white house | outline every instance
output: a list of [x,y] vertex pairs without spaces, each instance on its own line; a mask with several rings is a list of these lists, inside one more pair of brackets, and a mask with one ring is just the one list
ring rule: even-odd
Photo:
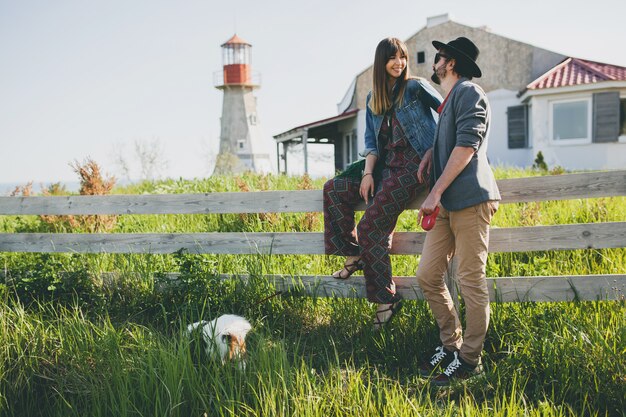
[[[532,165],[539,150],[549,166],[559,165],[567,169],[614,169],[626,167],[626,145],[624,138],[624,100],[626,96],[626,68],[576,59],[495,34],[485,27],[474,28],[454,22],[447,14],[428,18],[425,26],[405,41],[409,51],[409,64],[412,74],[429,79],[432,72],[432,63],[436,51],[431,44],[432,40],[448,41],[463,36],[472,39],[480,49],[478,61],[484,76],[475,80],[487,93],[491,105],[492,115],[488,155],[492,164],[523,167]],[[307,143],[324,143],[334,146],[335,168],[340,171],[348,164],[357,159],[364,146],[365,116],[365,102],[367,94],[371,89],[373,70],[371,66],[356,75],[339,105],[337,115],[290,129],[274,136],[278,153],[283,161],[281,172],[287,172],[287,150],[294,145],[303,145],[305,160],[304,171],[307,172]]]
[[508,152],[495,153],[498,162],[507,162],[507,156],[519,149],[520,153],[518,157],[528,165],[540,150],[548,166],[560,166],[572,170],[605,169],[626,169],[626,68],[607,64],[569,57],[533,81],[520,94],[520,105],[508,107]]

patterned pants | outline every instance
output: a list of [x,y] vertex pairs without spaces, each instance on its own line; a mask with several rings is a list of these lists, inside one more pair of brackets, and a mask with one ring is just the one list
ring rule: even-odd
[[389,253],[391,237],[399,215],[404,211],[408,203],[416,197],[425,185],[418,183],[416,171],[403,168],[387,168],[383,170],[382,179],[373,198],[355,230],[355,207],[362,199],[359,194],[360,180],[349,178],[334,178],[324,184],[324,237],[326,254],[349,256],[360,256],[364,266],[363,270],[366,282],[367,299],[375,304],[392,303],[401,299],[400,295],[396,294]]

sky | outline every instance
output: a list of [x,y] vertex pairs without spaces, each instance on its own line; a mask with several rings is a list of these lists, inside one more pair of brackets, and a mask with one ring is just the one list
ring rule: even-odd
[[[376,44],[387,35],[407,39],[426,25],[427,17],[448,13],[451,19],[467,26],[488,26],[494,33],[567,55],[626,66],[626,25],[623,21],[626,7],[624,0],[569,1],[418,1],[326,0],[310,1],[288,0],[176,0],[0,0],[0,183],[33,183],[69,182],[78,180],[69,163],[92,158],[108,173],[119,178],[138,175],[135,146],[157,149],[163,163],[158,172],[161,177],[190,178],[209,176],[219,145],[222,92],[214,88],[214,73],[222,71],[221,45],[235,33],[252,44],[252,70],[261,74],[261,88],[257,91],[258,117],[264,134],[269,137],[299,125],[332,116],[355,76],[372,63]],[[123,171],[120,159],[136,170]]]

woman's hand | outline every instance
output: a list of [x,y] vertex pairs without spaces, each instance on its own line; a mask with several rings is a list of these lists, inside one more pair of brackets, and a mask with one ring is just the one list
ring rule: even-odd
[[374,192],[375,188],[374,184],[373,173],[378,157],[376,154],[371,153],[366,156],[366,160],[365,164],[364,173],[361,180],[360,187],[360,193],[361,197],[365,200],[366,204],[369,202],[369,198],[374,196]]
[[368,173],[363,176],[361,180],[360,187],[360,194],[367,204],[369,200],[369,197],[374,197],[374,181],[372,173]]
[[427,181],[430,176],[431,171],[432,167],[432,160],[433,148],[430,148],[425,152],[418,169],[417,176],[418,182],[423,183]]

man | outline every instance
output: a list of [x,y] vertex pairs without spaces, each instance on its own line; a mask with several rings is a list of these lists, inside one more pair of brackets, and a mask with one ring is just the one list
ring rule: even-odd
[[[442,87],[447,96],[439,109],[440,116],[433,147],[425,156],[418,172],[418,178],[423,182],[425,174],[430,173],[431,190],[418,212],[418,224],[423,216],[433,213],[438,206],[440,210],[434,228],[427,233],[417,273],[418,281],[438,324],[442,345],[436,348],[429,360],[420,365],[419,372],[424,377],[433,376],[435,385],[446,386],[456,379],[465,379],[482,372],[481,354],[489,322],[489,299],[485,270],[488,252],[489,230],[491,219],[497,209],[500,194],[486,155],[490,116],[490,109],[485,92],[470,80],[483,74],[476,63],[479,51],[472,41],[462,36],[446,44],[438,41],[431,42],[437,50],[431,79]],[[444,281],[444,276],[449,261],[453,254],[458,263],[457,276],[466,309],[466,328],[464,333],[450,293]]]

